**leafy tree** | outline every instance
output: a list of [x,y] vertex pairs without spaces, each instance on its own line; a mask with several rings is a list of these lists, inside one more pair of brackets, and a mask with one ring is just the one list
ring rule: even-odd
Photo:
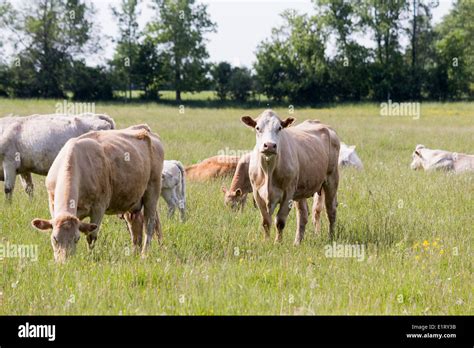
[[223,101],[226,99],[230,91],[230,86],[229,86],[232,75],[232,68],[230,64],[226,62],[221,62],[212,67],[211,73],[213,80],[215,90],[220,100]]
[[129,99],[132,99],[132,91],[134,82],[136,82],[133,73],[133,65],[139,64],[139,44],[140,34],[138,28],[138,22],[137,20],[140,13],[138,8],[139,0],[122,0],[119,7],[111,7],[112,13],[118,24],[119,34],[118,42],[112,65],[113,65],[115,74],[117,74],[116,81],[122,81],[119,86],[124,86],[125,84],[129,92]]
[[237,101],[244,102],[249,98],[253,89],[253,78],[249,69],[245,68],[235,67],[232,71],[231,76],[229,82],[229,91],[233,99]]
[[474,2],[470,1],[456,1],[453,5],[453,9],[436,28],[438,38],[435,44],[438,60],[438,66],[436,70],[437,83],[442,87],[438,92],[441,99],[452,98],[461,98],[464,96],[474,97],[474,91]]
[[323,31],[306,15],[298,15],[293,11],[285,11],[282,15],[285,22],[282,26],[273,30],[271,39],[263,42],[257,49],[257,60],[255,68],[260,85],[266,95],[277,100],[285,98],[297,102],[316,102],[330,99],[331,93],[327,88],[330,78],[325,53],[325,47],[326,37]]
[[76,61],[72,70],[73,72],[72,78],[69,80],[70,86],[68,86],[73,94],[73,99],[78,100],[109,100],[113,98],[113,91],[110,73],[103,67],[89,67],[84,64],[84,62]]
[[[10,22],[8,28],[16,37],[16,44],[20,46],[20,53],[16,62],[22,66],[12,68],[19,70],[12,75],[21,78],[28,70],[28,73],[34,72],[35,83],[32,83],[33,88],[27,88],[27,94],[33,93],[37,96],[48,97],[65,97],[65,83],[70,72],[69,68],[73,60],[79,57],[94,53],[99,47],[92,17],[94,13],[94,9],[85,3],[78,0],[37,0],[16,11],[16,19]],[[22,87],[25,81],[14,81],[14,85]],[[15,94],[20,95],[25,93],[23,86],[21,91]]]
[[147,32],[149,38],[158,45],[162,46],[162,51],[166,58],[170,62],[169,66],[172,70],[172,82],[171,87],[175,89],[177,101],[181,100],[181,91],[195,91],[199,90],[208,83],[206,75],[209,70],[209,66],[206,62],[208,54],[205,44],[204,34],[215,31],[216,25],[211,21],[207,10],[207,6],[203,4],[196,4],[194,0],[154,0],[153,7],[157,12],[156,20],[148,24]]

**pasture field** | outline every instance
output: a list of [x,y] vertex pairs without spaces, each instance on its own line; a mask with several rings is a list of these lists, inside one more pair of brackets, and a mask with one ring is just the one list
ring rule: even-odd
[[[154,239],[147,259],[131,254],[131,242],[124,222],[113,216],[105,217],[94,251],[88,252],[84,237],[79,241],[77,254],[64,265],[54,263],[49,236],[32,228],[29,224],[34,217],[49,218],[44,177],[35,176],[36,194],[30,201],[18,181],[11,206],[0,199],[0,243],[38,245],[38,261],[12,257],[0,260],[0,314],[132,315],[141,314],[239,315],[350,314],[406,314],[421,315],[474,314],[473,297],[474,175],[415,172],[409,169],[412,153],[416,144],[458,152],[474,153],[474,105],[469,103],[422,103],[420,119],[380,116],[380,106],[376,104],[348,105],[327,108],[295,109],[293,116],[300,122],[305,119],[319,119],[333,126],[345,143],[355,145],[365,167],[363,171],[342,169],[338,198],[339,204],[335,243],[364,245],[364,259],[326,257],[325,246],[331,244],[324,215],[322,235],[315,236],[311,222],[307,226],[305,239],[300,247],[294,247],[295,213],[291,212],[281,245],[274,245],[272,241],[264,242],[259,212],[249,203],[241,214],[224,208],[221,184],[229,185],[230,178],[202,183],[187,182],[188,220],[184,223],[166,217],[166,204],[160,198],[160,208],[165,244],[160,248]],[[257,116],[263,109],[220,109],[186,108],[180,115],[178,107],[153,104],[104,104],[96,104],[96,111],[111,114],[119,128],[141,123],[148,123],[163,139],[166,159],[177,159],[188,165],[223,151],[251,149],[255,142],[254,133],[239,122],[242,115]],[[53,113],[55,101],[1,99],[0,115],[14,114]],[[288,117],[288,109],[275,108],[281,118]]]

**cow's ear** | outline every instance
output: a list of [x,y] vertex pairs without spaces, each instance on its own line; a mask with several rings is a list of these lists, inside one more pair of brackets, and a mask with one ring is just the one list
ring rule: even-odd
[[47,231],[51,229],[52,229],[52,225],[50,221],[48,220],[41,219],[35,218],[37,219],[32,220],[31,225],[32,223],[32,226],[41,231]]
[[415,150],[415,154],[421,158],[423,158],[421,154],[418,150]]
[[286,128],[290,126],[296,121],[295,118],[290,117],[288,118],[283,121],[281,121],[281,126],[284,128]]
[[227,193],[227,190],[225,186],[222,186],[221,188],[222,192]]
[[238,197],[242,195],[242,192],[240,188],[239,188],[235,191],[235,195]]
[[257,124],[256,121],[249,116],[243,116],[242,118],[241,116],[241,120],[245,125],[249,126],[247,127],[255,128],[256,124]]
[[97,229],[97,224],[91,223],[80,222],[79,225],[79,230],[84,233],[87,234]]

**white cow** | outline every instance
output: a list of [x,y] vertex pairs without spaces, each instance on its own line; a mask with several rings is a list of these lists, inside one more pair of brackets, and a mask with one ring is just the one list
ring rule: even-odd
[[356,146],[355,145],[351,145],[349,146],[342,142],[341,141],[341,145],[339,155],[339,166],[343,167],[350,166],[354,167],[358,169],[363,169],[363,165],[355,150]]
[[16,175],[20,174],[25,191],[31,196],[33,192],[33,185],[31,173],[46,175],[58,153],[68,140],[93,130],[107,130],[116,128],[112,118],[106,115],[87,113],[88,114],[72,115],[55,114],[49,115],[34,115],[26,117],[20,117],[16,116],[0,118],[0,179],[6,183],[4,189],[7,199],[11,199],[15,184]]
[[415,170],[422,169],[426,171],[435,170],[439,170],[452,171],[456,173],[459,173],[467,171],[474,171],[474,155],[470,155],[442,150],[434,150],[426,148],[424,145],[418,144],[413,152],[412,157],[411,169]]
[[185,209],[186,205],[185,188],[185,169],[181,162],[174,160],[165,160],[164,163],[162,175],[162,181],[161,194],[168,206],[168,217],[173,217],[176,207],[178,207],[180,211],[181,220],[185,221]]

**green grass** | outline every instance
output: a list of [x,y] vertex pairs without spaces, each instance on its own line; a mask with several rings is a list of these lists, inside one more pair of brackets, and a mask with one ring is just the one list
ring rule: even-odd
[[[325,258],[324,246],[330,243],[325,215],[322,236],[314,236],[312,224],[308,223],[305,239],[300,247],[294,247],[295,213],[291,213],[281,246],[263,240],[259,213],[250,202],[243,213],[233,213],[223,207],[222,182],[228,186],[230,179],[201,183],[188,183],[188,220],[184,223],[166,218],[164,200],[159,200],[164,232],[164,246],[160,249],[154,239],[148,258],[144,259],[129,253],[131,242],[123,222],[113,216],[105,217],[94,252],[88,252],[84,238],[80,240],[77,254],[65,265],[55,265],[48,235],[30,228],[30,221],[36,217],[49,218],[44,177],[35,176],[36,192],[33,200],[29,201],[18,180],[12,205],[8,206],[0,198],[0,243],[38,244],[39,260],[34,262],[25,259],[7,258],[0,262],[0,314],[344,314],[473,314],[473,277],[472,260],[474,189],[473,175],[415,172],[408,169],[415,144],[474,154],[474,105],[467,103],[425,103],[419,121],[406,117],[380,117],[378,105],[368,104],[319,109],[296,109],[294,115],[298,121],[317,118],[333,126],[345,143],[354,144],[365,166],[365,171],[343,170],[341,174],[336,243],[359,243],[365,245],[365,259],[360,262],[352,258]],[[186,108],[182,115],[176,107],[153,104],[98,104],[95,112],[105,112],[113,116],[119,128],[146,122],[162,137],[167,159],[178,159],[187,165],[214,155],[227,147],[236,150],[250,149],[254,144],[254,134],[239,122],[240,115],[248,114],[256,116],[261,110]],[[20,100],[4,100],[0,101],[0,114],[54,113],[54,101]],[[288,115],[287,109],[276,109],[282,118]],[[426,248],[420,245],[425,241],[431,244]]]

